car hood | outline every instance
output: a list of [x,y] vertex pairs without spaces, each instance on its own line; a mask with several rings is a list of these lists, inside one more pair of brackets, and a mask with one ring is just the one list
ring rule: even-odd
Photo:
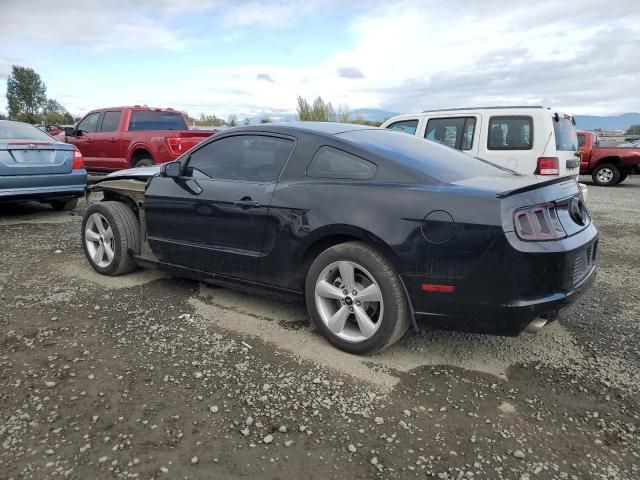
[[553,177],[543,176],[506,174],[504,175],[494,175],[490,176],[474,177],[454,182],[451,185],[464,188],[478,192],[478,191],[501,198],[528,191],[545,186],[565,182],[572,185],[578,185],[575,177],[568,176],[562,177]]
[[153,165],[149,166],[140,167],[117,171],[109,174],[103,179],[107,180],[111,180],[119,178],[136,178],[145,179],[159,174],[160,170],[160,165]]

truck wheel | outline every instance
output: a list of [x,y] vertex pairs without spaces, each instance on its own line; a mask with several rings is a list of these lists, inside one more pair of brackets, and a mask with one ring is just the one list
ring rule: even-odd
[[70,211],[77,207],[78,202],[78,198],[70,198],[72,199],[58,200],[53,200],[49,202],[52,208],[57,211]]
[[621,173],[617,166],[610,164],[606,163],[598,166],[596,168],[593,172],[592,175],[593,182],[597,185],[602,186],[608,186],[615,185],[618,181],[620,177]]
[[622,173],[620,176],[620,177],[616,183],[618,184],[623,182],[628,176],[628,173]]
[[134,165],[134,168],[142,167],[147,166],[151,166],[155,164],[151,158],[143,158],[141,159],[136,161]]
[[130,254],[138,254],[140,250],[140,228],[138,220],[133,211],[124,203],[116,201],[107,201],[94,204],[88,207],[84,215],[82,225],[82,240],[84,252],[92,267],[100,274],[111,276],[115,276],[130,272],[138,267]]
[[307,275],[305,290],[306,303],[313,322],[331,344],[342,350],[356,354],[366,354],[383,350],[399,340],[409,328],[409,319],[407,301],[401,281],[391,264],[380,252],[361,242],[347,242],[327,249],[314,260]]

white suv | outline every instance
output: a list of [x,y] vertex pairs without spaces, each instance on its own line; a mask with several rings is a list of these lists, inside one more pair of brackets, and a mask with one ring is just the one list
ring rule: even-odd
[[467,108],[426,111],[419,113],[394,116],[383,123],[381,127],[404,132],[444,144],[470,155],[524,174],[560,176],[578,176],[579,170],[578,141],[573,118],[562,113],[551,111],[542,107],[522,106],[508,107]]

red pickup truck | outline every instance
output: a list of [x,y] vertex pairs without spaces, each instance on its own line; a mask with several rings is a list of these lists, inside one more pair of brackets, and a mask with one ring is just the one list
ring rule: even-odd
[[618,184],[625,180],[630,173],[638,172],[640,168],[640,148],[614,147],[600,147],[599,137],[595,132],[585,131],[578,131],[578,148],[581,154],[580,161],[580,174],[591,174],[594,184],[602,186],[609,186]]
[[58,138],[77,147],[83,155],[86,169],[95,172],[109,172],[129,168],[169,162],[217,131],[207,131],[189,130],[184,116],[181,112],[168,108],[164,109],[135,106],[133,107],[117,107],[94,110],[85,115],[76,125],[70,135],[61,134]]

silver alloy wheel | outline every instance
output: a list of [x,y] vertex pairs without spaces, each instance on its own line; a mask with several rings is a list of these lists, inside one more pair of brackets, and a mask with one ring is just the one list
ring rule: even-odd
[[114,249],[114,239],[112,229],[105,217],[98,213],[93,213],[88,219],[85,226],[85,243],[87,251],[92,260],[98,267],[105,268],[111,264],[115,256]]
[[597,176],[598,180],[602,183],[608,183],[612,180],[614,176],[614,172],[610,169],[605,167],[605,168],[600,169],[597,174]]
[[354,262],[348,261],[338,261],[330,264],[324,268],[316,280],[315,293],[315,302],[320,318],[330,331],[338,337],[346,341],[356,343],[364,341],[372,337],[378,330],[382,323],[384,308],[381,289],[373,276],[363,267]]

